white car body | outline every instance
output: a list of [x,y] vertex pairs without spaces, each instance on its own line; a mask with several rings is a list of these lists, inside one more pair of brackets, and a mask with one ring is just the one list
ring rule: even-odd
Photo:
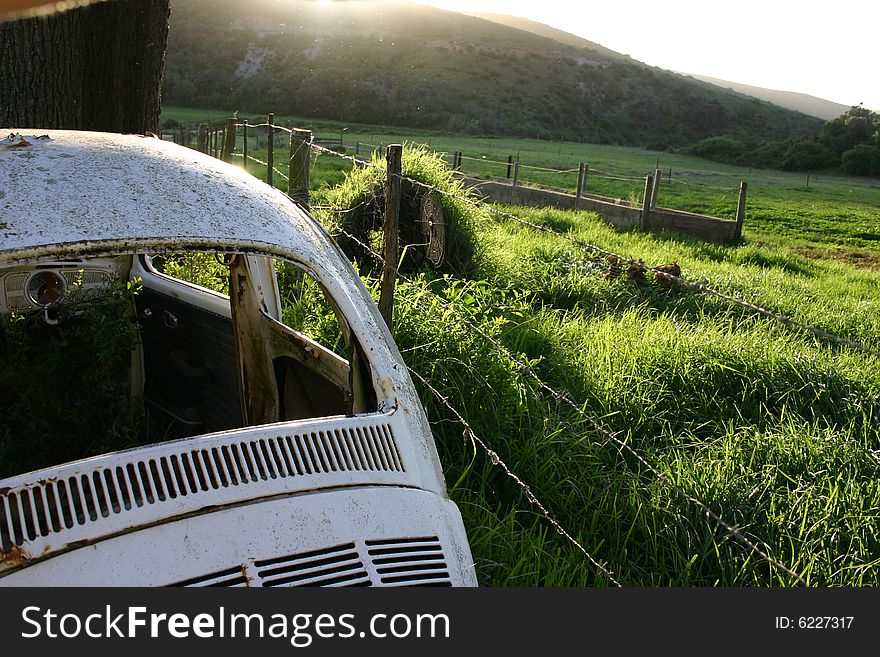
[[[142,279],[144,291],[136,300],[142,340],[131,362],[132,395],[151,401],[194,430],[196,434],[59,464],[0,480],[0,586],[160,585],[290,586],[295,585],[476,585],[473,563],[460,513],[448,496],[429,424],[403,360],[367,289],[329,235],[303,208],[239,168],[197,152],[151,137],[53,130],[29,131],[0,140],[0,313],[41,313],[46,323],[64,329],[57,302],[41,304],[38,282],[48,280],[64,290],[78,271],[93,286],[112,280]],[[186,366],[153,365],[152,345],[179,338],[200,316],[231,333],[238,380],[250,393],[261,381],[269,387],[266,415],[238,389],[242,416],[277,417],[271,422],[228,421],[219,431],[211,417],[231,410],[230,393],[189,408],[190,416],[164,398],[162,388],[187,375]],[[316,278],[340,318],[357,366],[281,323],[277,284],[269,257],[288,261]],[[239,356],[251,332],[262,341],[276,370],[324,377],[346,403],[346,411],[293,419],[278,410],[286,383],[253,373]],[[237,253],[242,282],[237,305],[228,297],[157,273],[143,253],[202,251]],[[201,337],[193,332],[181,349],[198,350]],[[224,377],[211,371],[215,383]]]

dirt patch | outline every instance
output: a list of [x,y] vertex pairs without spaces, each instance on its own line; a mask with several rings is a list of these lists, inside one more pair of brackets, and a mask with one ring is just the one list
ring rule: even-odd
[[804,257],[816,260],[837,260],[845,262],[859,268],[867,269],[872,272],[880,270],[880,254],[862,251],[816,249],[807,247],[790,249],[791,251]]

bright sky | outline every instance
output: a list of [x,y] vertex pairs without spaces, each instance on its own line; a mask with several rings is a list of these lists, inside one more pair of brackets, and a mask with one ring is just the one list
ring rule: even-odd
[[804,93],[851,106],[863,103],[867,109],[880,110],[880,0],[840,0],[836,2],[800,0],[412,0],[419,3],[457,11],[502,13],[528,18],[577,35],[653,66],[773,89]]

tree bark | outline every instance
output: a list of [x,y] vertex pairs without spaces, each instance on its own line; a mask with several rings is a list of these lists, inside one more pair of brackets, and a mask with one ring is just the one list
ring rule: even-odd
[[0,22],[0,126],[8,128],[56,128],[131,133],[159,132],[160,93],[171,0],[115,0],[98,3],[45,16]]

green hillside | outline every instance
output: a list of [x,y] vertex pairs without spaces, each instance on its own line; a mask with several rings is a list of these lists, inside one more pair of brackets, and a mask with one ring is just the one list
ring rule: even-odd
[[662,140],[671,145],[688,145],[709,136],[724,134],[757,139],[781,139],[816,133],[822,121],[722,90],[716,90],[684,77],[586,47],[580,47],[474,17],[401,2],[336,2],[329,5],[299,1],[255,0],[246,5],[230,0],[174,0],[166,61],[164,99],[167,104],[256,112],[274,112],[355,122],[389,124],[475,134],[493,134],[636,145]]

